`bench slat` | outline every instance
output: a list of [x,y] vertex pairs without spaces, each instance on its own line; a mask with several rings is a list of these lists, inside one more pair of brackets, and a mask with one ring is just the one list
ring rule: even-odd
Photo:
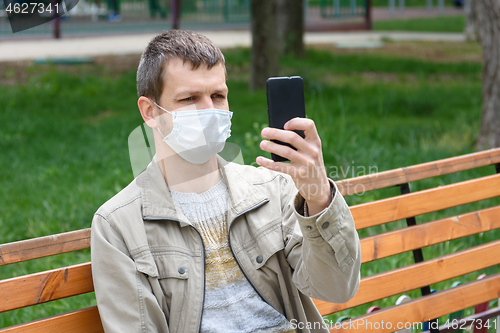
[[[436,318],[457,311],[497,298],[500,287],[500,273],[482,279],[464,284],[410,301],[410,302],[380,310],[354,319],[351,327],[348,322],[344,328],[331,328],[330,332],[334,333],[363,332],[368,332],[372,333],[381,332],[392,332],[397,330],[397,323],[404,323],[408,322],[413,323],[426,321],[432,318]],[[373,325],[367,329],[365,328],[368,323]],[[356,329],[358,321],[360,324],[359,329]],[[385,324],[381,327],[382,320]],[[391,328],[387,327],[392,324]]]
[[90,246],[90,228],[80,230],[21,241],[0,245],[0,266],[57,254],[69,252],[89,248]]
[[360,286],[356,295],[349,302],[342,304],[329,303],[315,300],[315,304],[322,315],[326,315],[388,297],[467,274],[478,270],[500,264],[500,256],[490,255],[493,253],[500,253],[500,240],[472,248],[412,265],[367,277],[361,280]]
[[392,198],[384,199],[373,202],[352,206],[351,210],[357,230],[363,229],[374,226],[407,218],[441,210],[495,197],[500,196],[500,174],[496,174],[481,178],[435,188],[412,193]]
[[62,268],[8,279],[0,281],[0,313],[24,307],[90,292],[94,291],[90,263],[76,265]]
[[0,330],[1,333],[51,333],[55,332],[76,333],[104,333],[100,317],[96,306],[95,306],[63,314],[27,323],[9,327]]
[[409,227],[372,236],[361,239],[361,253],[362,263],[364,263],[435,244],[500,228],[500,206],[477,211],[457,216],[425,223],[415,226]]
[[452,173],[495,164],[500,163],[500,148],[497,148],[489,150],[460,156],[421,164],[367,175],[353,178],[336,181],[340,192],[344,195],[350,195],[363,192],[402,184],[424,179]]

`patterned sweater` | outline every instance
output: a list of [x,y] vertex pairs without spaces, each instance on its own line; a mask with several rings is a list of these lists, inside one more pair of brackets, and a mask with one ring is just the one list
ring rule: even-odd
[[243,274],[229,248],[228,239],[227,204],[228,196],[227,187],[223,179],[217,185],[202,193],[187,193],[171,191],[172,196],[177,206],[189,221],[193,223],[201,234],[205,248],[205,298],[202,319],[201,332],[206,333],[261,332],[270,333],[295,332],[290,322],[281,314],[263,300],[258,294]]

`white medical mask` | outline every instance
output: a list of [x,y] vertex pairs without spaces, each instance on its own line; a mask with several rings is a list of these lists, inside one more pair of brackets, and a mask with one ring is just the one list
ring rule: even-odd
[[164,136],[158,126],[157,128],[165,143],[171,147],[175,152],[188,162],[195,164],[202,164],[206,162],[213,156],[222,151],[225,145],[226,139],[230,137],[232,112],[226,110],[214,109],[174,111],[170,112],[152,101],[157,107],[172,115],[173,128],[170,134]]

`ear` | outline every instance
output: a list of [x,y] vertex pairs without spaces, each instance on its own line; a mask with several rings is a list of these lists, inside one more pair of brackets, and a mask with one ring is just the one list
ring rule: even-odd
[[155,118],[154,107],[155,106],[153,102],[148,98],[144,96],[140,96],[138,100],[138,105],[141,115],[144,120],[144,121],[149,127],[154,128],[158,127],[158,123]]

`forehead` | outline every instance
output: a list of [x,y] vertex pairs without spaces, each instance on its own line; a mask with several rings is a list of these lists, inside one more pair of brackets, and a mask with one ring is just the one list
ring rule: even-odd
[[220,89],[224,88],[227,89],[226,84],[226,75],[223,65],[219,63],[208,69],[207,65],[202,63],[198,68],[194,69],[193,70],[192,63],[188,61],[184,62],[179,58],[173,58],[168,61],[163,74],[164,86],[164,92],[175,93],[184,90],[188,88],[192,90]]

